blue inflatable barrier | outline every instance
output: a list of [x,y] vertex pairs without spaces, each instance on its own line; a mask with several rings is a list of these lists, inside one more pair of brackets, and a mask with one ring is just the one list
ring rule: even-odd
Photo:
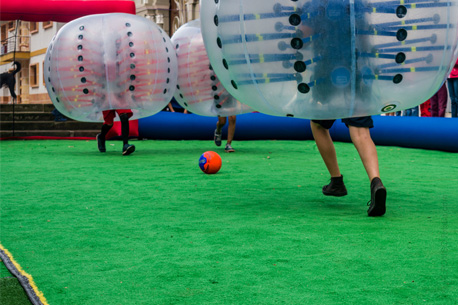
[[[393,146],[439,150],[453,152],[458,152],[458,119],[450,118],[411,117],[373,116],[375,127],[371,129],[371,135],[376,145]],[[139,120],[139,138],[181,140],[212,140],[217,121],[216,117],[205,117],[192,114],[161,112],[155,115]],[[237,116],[237,126],[234,140],[265,140],[269,139],[284,140],[313,140],[309,120],[293,118],[271,116],[259,113],[250,113]],[[332,138],[336,141],[351,142],[348,129],[339,119],[330,130]],[[223,138],[227,132],[227,124],[223,131]]]
[[[193,114],[189,114],[166,112],[160,112],[158,114],[145,118],[139,120],[139,137],[154,139],[187,140],[213,140],[213,133],[216,127],[217,118],[200,116]],[[259,113],[250,113],[237,116],[237,123],[235,136],[235,140],[263,140],[267,139],[290,140],[303,140],[312,139],[309,120],[292,118],[271,116]],[[223,130],[223,138],[227,135],[227,123]]]

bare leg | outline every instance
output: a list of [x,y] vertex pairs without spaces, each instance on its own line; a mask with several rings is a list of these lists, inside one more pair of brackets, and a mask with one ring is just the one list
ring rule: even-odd
[[226,117],[218,117],[218,120],[216,124],[216,128],[214,134],[214,141],[216,146],[221,146],[222,136],[222,129],[226,123],[227,120]]
[[333,177],[340,177],[341,175],[337,160],[335,148],[330,135],[329,130],[325,129],[320,125],[316,123],[311,121],[311,127],[314,138],[317,145],[320,153],[325,164],[332,178]]
[[376,148],[371,138],[369,128],[365,128],[349,126],[350,134],[352,140],[359,154],[365,168],[370,181],[371,197],[369,208],[367,212],[369,217],[385,215],[386,209],[386,203],[387,191],[379,177],[379,169],[378,158]]
[[353,143],[357,149],[370,181],[372,181],[374,177],[379,177],[379,166],[377,153],[375,145],[371,138],[369,128],[363,128],[359,127],[349,126],[350,135]]
[[228,134],[227,139],[227,144],[231,144],[232,141],[235,133],[236,121],[236,116],[229,116]]
[[227,119],[226,117],[219,117],[217,122],[216,125],[216,129],[217,133],[221,133],[221,129],[225,126]]

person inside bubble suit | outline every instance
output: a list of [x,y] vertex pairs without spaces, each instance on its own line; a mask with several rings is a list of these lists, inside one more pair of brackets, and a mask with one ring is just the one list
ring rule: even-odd
[[232,141],[235,133],[236,125],[236,117],[237,116],[233,115],[232,116],[224,117],[218,117],[218,120],[216,124],[216,128],[214,132],[214,141],[217,147],[221,146],[222,142],[222,128],[226,125],[227,119],[228,117],[229,121],[228,127],[227,142],[225,147],[225,151],[229,153],[234,152],[236,151],[232,147]]
[[[123,143],[122,155],[126,156],[132,154],[135,150],[135,146],[128,143],[129,133],[129,118],[133,116],[133,113],[131,109],[111,109],[102,111],[103,115],[104,123],[102,126],[101,131],[96,137],[99,151],[103,153],[106,152],[106,136],[111,128],[113,127],[115,117],[117,113],[121,122],[121,135]],[[120,60],[118,51],[121,45],[120,38],[116,37],[115,42],[116,47],[110,52],[117,52],[111,56],[106,56],[107,59],[105,63],[107,96],[102,96],[102,107],[109,108],[113,105],[122,105],[123,101],[121,100],[123,91],[122,87],[118,85],[118,78],[120,66],[119,63]],[[106,80],[104,77],[102,81]]]
[[[342,90],[337,86],[332,86],[333,74],[338,73],[337,78],[341,80],[345,73],[345,67],[349,67],[352,55],[350,46],[351,36],[350,18],[348,14],[350,10],[349,1],[342,1],[314,0],[309,3],[308,11],[315,12],[310,21],[305,22],[304,34],[309,35],[313,33],[320,33],[319,39],[312,42],[316,55],[321,57],[314,70],[314,77],[318,85],[312,89],[314,100],[318,103],[324,103],[327,98],[342,98]],[[351,139],[358,152],[370,181],[371,198],[369,202],[368,216],[383,216],[386,211],[386,198],[387,192],[380,178],[377,150],[370,134],[370,128],[374,127],[371,115],[363,117],[343,118],[342,121],[349,129]],[[336,120],[311,120],[311,129],[321,156],[331,177],[330,183],[322,187],[322,193],[327,196],[346,196],[347,192],[338,163],[335,147],[329,131]],[[370,98],[370,88],[364,84],[361,75],[356,75],[356,93]],[[363,16],[356,16],[357,22],[364,22]],[[334,53],[337,48],[341,50],[338,57]]]

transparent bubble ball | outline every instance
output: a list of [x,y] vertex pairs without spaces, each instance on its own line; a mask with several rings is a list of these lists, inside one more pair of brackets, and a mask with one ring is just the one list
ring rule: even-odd
[[312,119],[332,119],[373,115],[405,109],[421,104],[436,93],[446,79],[457,57],[458,1],[429,0],[412,3],[407,1],[317,0],[201,0],[202,33],[211,64],[222,83],[235,98],[259,111],[280,116],[289,116]]
[[177,75],[177,67],[176,54],[167,33],[154,23],[142,17],[129,14],[116,13],[85,16],[63,26],[55,36],[49,46],[44,65],[44,75],[47,89],[54,106],[63,114],[76,120],[95,122],[103,121],[102,111],[114,109],[132,109],[134,119],[150,116],[162,110],[172,98],[176,87]]
[[203,41],[201,30],[200,19],[190,22],[180,27],[174,34],[171,39],[178,57],[178,66],[179,72],[177,89],[175,93],[175,98],[180,105],[193,113],[204,116],[213,116],[224,117],[241,114],[254,111],[252,108],[239,102],[229,94],[213,70],[209,61]]

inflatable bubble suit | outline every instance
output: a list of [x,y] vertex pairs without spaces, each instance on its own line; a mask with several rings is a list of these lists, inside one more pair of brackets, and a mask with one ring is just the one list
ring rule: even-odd
[[116,13],[86,16],[75,20],[62,27],[50,44],[47,52],[44,67],[45,79],[48,92],[55,107],[63,114],[76,120],[97,122],[103,120],[102,111],[113,109],[131,109],[134,114],[133,119],[152,115],[163,109],[172,98],[176,86],[177,74],[176,54],[167,34],[154,23],[144,18],[129,14]]
[[175,98],[179,104],[193,113],[205,116],[219,116],[224,117],[241,114],[254,111],[250,107],[243,104],[236,100],[228,93],[219,80],[211,67],[202,38],[200,20],[194,20],[184,25],[177,30],[171,39],[177,53],[179,74],[178,75],[178,85],[175,94]]
[[376,1],[364,0],[201,0],[201,12],[202,32],[212,66],[225,87],[235,98],[261,112],[278,115],[314,119],[331,119],[372,115],[410,108],[424,102],[436,92],[447,77],[457,57],[457,29],[458,11],[457,0]]

